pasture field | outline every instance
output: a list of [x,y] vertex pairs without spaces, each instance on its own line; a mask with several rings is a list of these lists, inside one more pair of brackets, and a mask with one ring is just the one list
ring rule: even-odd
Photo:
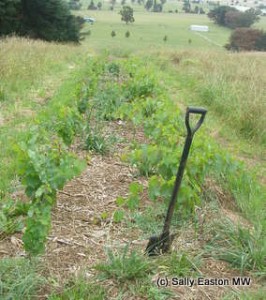
[[[91,33],[84,44],[88,43],[88,47],[91,47],[100,51],[114,48],[122,51],[137,52],[143,52],[152,50],[169,49],[175,50],[186,49],[191,49],[195,48],[205,50],[222,48],[226,43],[230,34],[230,31],[215,25],[204,15],[176,14],[159,13],[155,14],[144,12],[139,12],[134,14],[135,19],[135,23],[127,25],[121,22],[121,18],[117,11],[97,11],[89,14],[97,20],[94,25],[87,25],[85,29],[90,29]],[[194,24],[199,25],[206,25],[210,27],[210,32],[204,33],[198,33],[190,31],[189,27]],[[130,38],[125,37],[126,30],[130,32]],[[111,33],[114,29],[116,36],[111,39]],[[82,12],[82,14],[87,15],[87,12]],[[162,40],[167,36],[167,41]]]
[[[266,82],[266,53],[229,53],[224,48],[231,31],[215,25],[204,15],[192,15],[180,13],[148,13],[136,4],[135,23],[126,25],[121,23],[118,4],[114,10],[90,11],[83,9],[75,14],[95,17],[95,24],[84,26],[84,39],[80,45],[64,45],[11,37],[0,42],[0,299],[43,299],[53,300],[108,299],[263,299],[265,294],[266,262],[265,182],[266,110],[265,92]],[[172,224],[172,230],[177,234],[171,253],[150,259],[143,254],[149,237],[160,233],[185,138],[184,113],[187,105],[207,107],[208,111],[205,123],[195,136]],[[232,278],[251,277],[251,286],[235,286],[177,287],[173,285],[163,288],[156,286],[158,278]],[[194,33],[188,29],[193,24],[209,26],[210,32]],[[170,1],[164,9],[169,10],[182,3]],[[255,27],[266,28],[265,17]],[[125,37],[125,31],[130,31],[130,37]],[[110,37],[114,29],[116,36]]]

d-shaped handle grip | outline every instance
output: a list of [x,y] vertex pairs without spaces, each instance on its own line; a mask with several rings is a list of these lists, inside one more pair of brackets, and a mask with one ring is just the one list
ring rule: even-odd
[[[203,122],[207,111],[205,108],[195,107],[187,107],[185,121],[186,126],[188,134],[188,135],[193,136],[198,129],[199,129]],[[196,124],[194,128],[191,128],[189,118],[190,114],[197,114],[201,115],[200,118]]]

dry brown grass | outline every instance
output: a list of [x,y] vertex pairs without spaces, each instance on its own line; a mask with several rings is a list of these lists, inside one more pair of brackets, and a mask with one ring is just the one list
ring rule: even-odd
[[65,45],[23,38],[12,37],[10,38],[2,39],[0,43],[0,96],[2,101],[11,101],[13,97],[21,97],[22,94],[26,94],[35,87],[41,84],[48,75],[54,79],[59,72],[73,68],[79,56],[80,48],[74,45]]
[[234,53],[222,51],[210,50],[206,51],[194,50],[186,50],[177,52],[164,52],[157,53],[157,57],[172,67],[175,83],[179,90],[183,90],[184,102],[198,104],[206,106],[212,114],[219,118],[231,130],[230,135],[234,132],[239,136],[243,137],[250,143],[257,143],[262,146],[266,144],[266,133],[265,129],[266,109],[266,53],[259,52],[241,53]]

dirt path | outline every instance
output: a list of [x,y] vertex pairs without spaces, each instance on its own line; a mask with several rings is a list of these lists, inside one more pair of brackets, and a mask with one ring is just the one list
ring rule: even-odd
[[[118,196],[122,196],[126,197],[128,192],[128,186],[132,181],[132,175],[129,168],[121,164],[118,159],[111,157],[106,157],[96,156],[92,160],[86,171],[78,178],[67,184],[63,192],[59,194],[57,207],[53,211],[53,227],[50,235],[45,258],[51,272],[59,277],[64,277],[79,270],[85,266],[90,267],[98,261],[105,259],[104,248],[121,245],[130,242],[134,234],[123,230],[122,226],[112,222],[112,214],[117,208],[115,201]],[[128,233],[131,235],[128,239]],[[138,238],[137,232],[135,238]]]

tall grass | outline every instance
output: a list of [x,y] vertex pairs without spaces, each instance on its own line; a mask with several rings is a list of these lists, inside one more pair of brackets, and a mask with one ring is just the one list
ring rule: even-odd
[[256,143],[262,146],[266,146],[266,131],[265,127],[266,111],[266,101],[265,97],[266,89],[266,55],[263,53],[231,53],[212,51],[205,52],[199,51],[192,50],[169,54],[168,56],[174,65],[174,72],[176,83],[179,89],[183,90],[185,97],[184,102],[197,103],[206,106],[209,110],[210,114],[215,115],[224,126],[225,123],[230,130],[229,137],[233,131],[240,137],[246,140],[250,143]]
[[[77,66],[83,58],[79,54],[81,49],[74,45],[66,45],[33,40],[15,37],[0,40],[0,144],[0,162],[1,166],[0,175],[0,191],[6,190],[10,184],[10,179],[15,177],[15,163],[16,159],[12,150],[12,145],[16,142],[23,139],[21,132],[28,128],[32,121],[44,107],[48,105],[52,98],[54,93],[62,83],[62,81],[67,79],[75,71]],[[68,90],[67,94],[69,97],[63,97],[69,99],[71,95]],[[76,83],[72,79],[73,85]]]
[[265,261],[266,253],[266,245],[264,241],[265,233],[262,229],[255,228],[253,231],[248,228],[243,228],[240,226],[236,226],[230,219],[224,219],[221,221],[217,221],[212,224],[213,238],[206,247],[207,251],[211,252],[213,256],[230,263],[234,267],[240,268],[241,274],[246,270],[254,270],[258,276],[266,277]]
[[42,41],[36,41],[24,38],[13,37],[0,40],[0,86],[1,96],[0,100],[12,101],[17,100],[24,94],[27,93],[35,87],[37,83],[42,84],[45,76],[49,75],[56,78],[55,74],[61,70],[66,70],[71,67],[75,61],[75,55],[79,50],[77,46],[71,45],[65,45],[53,43],[49,43]]

